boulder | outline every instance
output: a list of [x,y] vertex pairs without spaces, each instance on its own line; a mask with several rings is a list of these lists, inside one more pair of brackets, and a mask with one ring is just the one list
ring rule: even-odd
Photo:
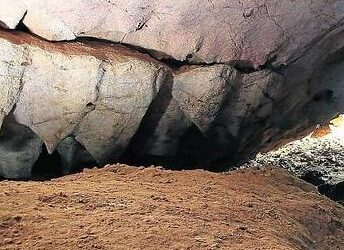
[[43,143],[37,135],[29,128],[23,125],[19,124],[14,120],[13,115],[9,115],[3,122],[0,134],[0,175],[6,178],[15,179],[26,179],[31,177],[32,168],[35,163],[38,159],[42,150]]
[[225,102],[227,97],[235,83],[238,73],[235,69],[229,66],[221,64],[217,65],[201,67],[197,67],[189,69],[182,69],[176,73],[174,86],[172,92],[173,97],[178,103],[181,108],[194,124],[199,128],[202,133],[206,133],[211,127]]
[[164,65],[149,57],[116,45],[107,46],[93,43],[83,44],[79,43],[71,44],[53,44],[22,33],[13,34],[0,31],[0,48],[3,52],[0,56],[0,70],[3,72],[0,77],[1,95],[1,121],[13,108],[13,119],[18,123],[30,128],[45,144],[50,154],[60,145],[59,151],[65,160],[66,172],[72,171],[71,166],[74,160],[71,152],[81,153],[73,146],[63,140],[72,136],[86,149],[100,165],[118,159],[137,130],[144,115],[163,84],[168,70]]

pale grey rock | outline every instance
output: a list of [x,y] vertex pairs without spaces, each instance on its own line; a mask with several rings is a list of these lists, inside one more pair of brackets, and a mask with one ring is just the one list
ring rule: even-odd
[[187,69],[182,69],[181,72],[176,73],[174,84],[172,92],[173,97],[178,103],[180,107],[184,112],[200,130],[204,135],[211,126],[215,120],[231,89],[238,77],[238,72],[232,67],[224,65],[215,65],[213,66],[198,67]]
[[6,178],[15,179],[25,179],[31,177],[32,168],[34,164],[37,160],[42,150],[43,143],[40,139],[32,130],[25,126],[17,123],[12,116],[7,117],[2,126],[0,134],[0,175]]
[[1,116],[5,117],[12,108],[15,121],[29,128],[45,143],[50,154],[59,146],[59,152],[62,157],[65,172],[71,171],[78,159],[77,155],[82,153],[80,148],[65,139],[74,136],[85,148],[92,156],[99,163],[107,163],[116,160],[123,152],[138,129],[143,117],[165,81],[168,69],[163,65],[146,55],[142,55],[119,46],[104,46],[100,44],[74,44],[70,46],[66,44],[53,44],[22,34],[11,34],[3,32],[0,47],[3,51],[1,63],[4,73],[1,79],[2,111]]
[[82,120],[76,133],[76,139],[81,142],[100,164],[104,164],[110,161],[116,160],[123,152],[138,129],[142,119],[165,80],[166,74],[166,69],[158,65],[140,60],[137,60],[133,59],[122,61],[113,61],[102,65],[103,72],[101,81],[98,86],[98,97],[94,104],[95,106],[93,111],[88,113]]
[[78,142],[73,136],[71,136],[66,138],[60,143],[56,149],[59,154],[61,158],[61,166],[63,174],[69,174],[81,169],[88,167],[93,167],[97,165],[94,159],[90,154],[85,148],[85,147]]
[[17,121],[31,128],[45,143],[49,152],[52,153],[60,142],[69,135],[72,134],[78,124],[88,110],[87,104],[95,101],[97,97],[96,88],[100,75],[99,68],[102,61],[92,56],[64,55],[66,54],[55,52],[50,52],[34,46],[25,45],[31,63],[26,66],[22,81],[23,87],[14,113]]
[[0,0],[0,26],[4,28],[13,29],[15,29],[19,23],[26,13],[27,9],[26,5],[24,0],[11,1],[5,0]]
[[[274,102],[278,99],[279,95],[283,95],[284,80],[281,76],[269,70],[262,70],[254,73],[242,74],[241,79],[237,81],[230,96],[227,100],[227,105],[225,105],[221,115],[218,120],[218,124],[227,128],[228,132],[234,137],[240,137],[242,135],[240,130],[244,127],[244,123],[250,123],[253,127],[258,120],[263,120],[272,114]],[[256,131],[251,131],[251,133],[256,133]]]
[[67,26],[65,22],[56,15],[52,15],[45,10],[45,8],[38,9],[33,10],[35,11],[29,10],[30,14],[26,15],[23,20],[23,24],[27,27],[40,27],[42,33],[44,31],[44,38],[53,41],[74,40],[76,37],[70,27]]
[[19,95],[19,91],[22,85],[22,80],[24,72],[25,67],[23,65],[26,61],[25,53],[24,48],[11,43],[8,41],[0,38],[0,94],[0,127],[3,120],[8,114],[16,103],[18,99]]
[[[26,0],[27,13],[23,21],[32,32],[47,39],[56,40],[68,40],[83,36],[99,38],[130,44],[152,50],[179,60],[201,61],[209,63],[237,61],[246,62],[256,67],[263,65],[271,58],[278,65],[291,63],[322,37],[331,36],[331,29],[343,25],[344,10],[344,3],[340,0],[319,1],[265,0],[257,1],[253,0],[235,1],[221,0],[217,1],[201,0],[168,1],[164,0],[130,0],[126,1],[110,0],[80,0],[68,1],[52,0],[48,1],[34,0]],[[11,3],[19,6],[23,0],[12,0]],[[16,8],[12,8],[9,12],[17,12]],[[0,15],[0,20],[5,18]]]
[[[71,135],[76,135],[77,139],[85,146],[97,161],[106,162],[122,153],[120,147],[124,150],[130,139],[134,135],[140,124],[141,120],[165,79],[167,69],[147,56],[136,55],[123,48],[110,48],[75,45],[69,47],[70,53],[68,54],[63,45],[51,45],[33,38],[31,42],[20,42],[23,44],[15,45],[23,50],[4,52],[2,64],[8,61],[4,56],[10,57],[16,65],[3,67],[2,70],[7,70],[4,74],[10,81],[4,78],[3,103],[3,107],[5,116],[17,100],[14,114],[17,121],[31,128],[45,143],[49,153],[53,152],[61,141]],[[19,100],[13,91],[17,90],[21,88]],[[2,48],[6,49],[9,43],[4,40]],[[29,61],[22,63],[22,57],[26,57]],[[7,72],[10,68],[13,72]],[[98,142],[93,138],[99,138]],[[5,87],[10,89],[5,91]]]
[[[211,130],[207,131],[206,137],[209,139],[214,149],[209,156],[219,165],[230,167],[235,162],[236,164],[248,158],[258,150],[261,150],[261,146],[267,147],[272,142],[277,133],[281,133],[279,127],[275,128],[275,117],[272,117],[279,101],[283,98],[285,83],[283,77],[273,71],[267,70],[264,70],[251,73],[242,74],[234,83],[223,107],[218,114],[215,122]],[[275,129],[273,133],[269,133],[271,128]]]

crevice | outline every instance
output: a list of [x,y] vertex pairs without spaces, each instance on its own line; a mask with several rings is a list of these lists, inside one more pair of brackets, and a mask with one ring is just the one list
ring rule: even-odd
[[250,62],[241,60],[236,60],[225,62],[217,63],[219,62],[211,62],[191,61],[189,60],[193,58],[193,54],[197,52],[200,48],[202,41],[199,42],[196,47],[195,52],[187,56],[185,60],[178,60],[169,55],[162,52],[122,42],[115,42],[110,40],[85,36],[77,38],[73,40],[63,41],[51,41],[39,36],[32,32],[21,22],[18,26],[18,29],[12,30],[7,30],[0,28],[0,29],[13,34],[19,34],[15,32],[22,32],[30,35],[34,37],[52,44],[66,43],[75,44],[82,44],[87,45],[91,47],[95,44],[102,44],[110,47],[116,45],[120,45],[134,52],[146,55],[160,63],[167,66],[175,72],[187,67],[201,67],[217,65],[228,65],[234,68],[243,74],[247,74],[264,70],[269,69],[279,74],[281,73],[285,65],[273,66],[274,57],[269,60],[267,60],[265,64],[260,66],[259,68],[255,68]]
[[[189,61],[193,57],[193,53],[187,56],[185,60],[178,60],[169,55],[165,54],[162,52],[122,42],[116,42],[109,40],[100,38],[88,37],[86,36],[82,37],[78,37],[74,40],[66,41],[51,41],[39,36],[31,32],[22,22],[17,30],[6,30],[6,32],[12,32],[18,31],[23,32],[35,37],[53,44],[64,43],[79,43],[92,46],[92,44],[97,43],[107,45],[110,47],[114,45],[120,45],[125,47],[130,50],[146,55],[159,62],[167,66],[174,71],[179,71],[182,67],[193,66],[197,66],[202,67],[202,66],[225,65],[229,65],[244,74],[260,71],[266,69],[270,69],[277,72],[280,67],[273,67],[271,60],[266,62],[266,64],[262,65],[258,68],[254,68],[252,64],[247,61],[238,60],[219,63],[217,62],[207,62]],[[196,53],[200,48],[202,41],[200,41],[197,45],[194,53]]]
[[35,33],[32,33],[29,29],[23,22],[23,20],[25,16],[23,18],[18,24],[15,30],[20,31],[26,33],[33,34]]

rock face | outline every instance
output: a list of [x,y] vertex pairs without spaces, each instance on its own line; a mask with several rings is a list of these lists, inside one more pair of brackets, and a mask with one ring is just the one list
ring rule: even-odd
[[[46,145],[49,153],[53,152],[67,137],[74,136],[100,164],[117,159],[126,147],[138,128],[142,119],[150,104],[157,94],[167,75],[167,70],[160,64],[147,56],[137,54],[119,46],[112,46],[108,48],[101,45],[64,44],[56,45],[48,43],[24,34],[8,34],[1,31],[0,47],[4,49],[0,60],[3,65],[4,75],[1,79],[3,118],[12,110],[15,122],[24,125],[32,130]],[[66,154],[65,145],[61,145],[59,151],[68,164],[72,148]],[[6,161],[1,163],[0,168],[6,170],[10,167]],[[16,147],[4,148],[4,155],[8,150],[16,152]],[[27,147],[27,153],[30,154],[31,148]],[[23,173],[22,177],[26,177],[28,173]],[[16,129],[12,134],[16,135]]]
[[[343,96],[344,38],[344,2],[339,0],[319,1],[266,0],[222,1],[199,0],[171,2],[160,0],[150,1],[140,0],[118,1],[113,0],[65,1],[14,0],[0,2],[0,26],[7,29],[26,28],[44,40],[22,32],[0,30],[0,124],[9,116],[14,128],[19,125],[25,132],[15,129],[0,139],[1,153],[16,163],[15,152],[27,150],[30,159],[36,159],[36,150],[7,147],[6,143],[19,134],[30,134],[30,143],[45,144],[49,153],[60,152],[65,173],[85,162],[106,163],[124,161],[149,164],[154,163],[188,167],[199,166],[218,170],[240,163],[262,150],[267,150],[339,114],[344,109]],[[27,177],[33,164],[32,160],[21,174],[11,174],[9,161],[0,161],[0,172],[8,178]],[[12,127],[3,123],[3,130]]]
[[43,1],[39,0],[14,0],[8,5],[8,1],[2,0],[2,14],[0,20],[8,27],[12,27],[22,19],[24,24],[34,33],[49,40],[72,40],[79,36],[95,37],[130,44],[159,52],[160,54],[170,56],[178,60],[185,60],[207,62],[217,62],[240,61],[249,63],[255,66],[264,65],[268,59],[280,64],[285,64],[294,60],[313,43],[337,29],[344,16],[344,6],[341,0],[317,1],[306,0],[302,1],[255,0],[233,1],[186,0],[173,2],[162,0],[130,0],[126,1],[110,0],[83,0],[65,1],[62,5],[60,0]]
[[37,135],[31,130],[25,126],[17,123],[14,121],[13,116],[9,115],[2,124],[2,128],[0,134],[0,175],[6,178],[29,178],[31,174],[32,167],[38,159],[41,152],[43,143]]

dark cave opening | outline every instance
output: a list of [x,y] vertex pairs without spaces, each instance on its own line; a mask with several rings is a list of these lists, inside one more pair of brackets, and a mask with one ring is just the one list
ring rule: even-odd
[[166,169],[179,171],[186,170],[202,169],[213,172],[223,172],[228,170],[228,166],[218,163],[214,163],[214,155],[216,150],[211,141],[205,137],[196,125],[193,125],[186,130],[179,141],[179,145],[174,153],[167,156],[163,156],[148,154],[141,154],[137,146],[138,145],[143,146],[146,139],[141,133],[139,133],[119,160],[120,161],[117,162],[135,166],[161,166]]
[[33,164],[32,173],[32,179],[37,180],[47,180],[63,176],[62,167],[62,163],[61,158],[58,152],[56,150],[53,154],[49,154],[45,145],[42,146],[42,151],[38,159],[34,165]]

